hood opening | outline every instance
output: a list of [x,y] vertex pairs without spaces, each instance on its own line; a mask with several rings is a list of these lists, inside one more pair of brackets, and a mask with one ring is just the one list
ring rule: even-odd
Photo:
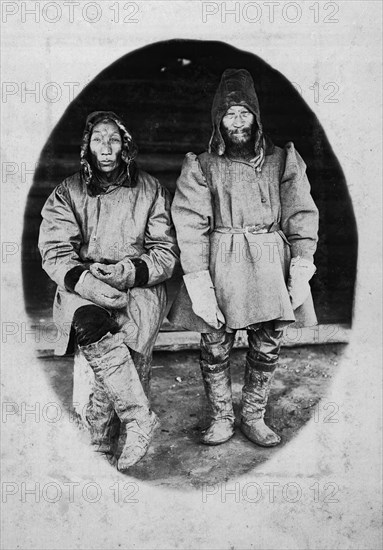
[[115,123],[119,130],[122,140],[121,160],[125,169],[119,172],[119,176],[116,184],[122,186],[131,187],[136,185],[137,169],[134,160],[138,153],[138,149],[131,134],[128,130],[123,120],[111,111],[95,111],[88,116],[86,122],[83,134],[80,153],[81,169],[82,178],[86,185],[89,193],[92,196],[99,194],[102,189],[99,184],[96,177],[96,171],[92,165],[90,150],[89,144],[92,132],[95,125],[103,121],[110,121]]
[[225,153],[226,146],[221,131],[221,125],[222,119],[228,109],[233,106],[238,105],[246,107],[254,115],[255,119],[256,128],[254,144],[254,151],[255,155],[260,155],[260,149],[264,146],[263,131],[260,115],[259,102],[255,90],[253,80],[249,72],[245,69],[226,69],[222,75],[221,80],[215,95],[213,102],[211,115],[213,128],[208,150],[211,153],[215,153],[221,156]]

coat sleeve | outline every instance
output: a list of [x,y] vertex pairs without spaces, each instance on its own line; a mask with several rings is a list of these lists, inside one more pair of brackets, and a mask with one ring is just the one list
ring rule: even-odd
[[198,159],[194,153],[188,153],[184,160],[181,173],[177,181],[176,193],[172,205],[172,214],[177,233],[177,237],[181,252],[181,264],[185,274],[202,271],[209,269],[210,244],[209,236],[213,222],[213,215],[212,196]]
[[51,194],[48,198],[43,208],[41,213],[43,220],[40,227],[39,240],[38,246],[42,257],[42,266],[52,280],[59,286],[63,288],[66,286],[64,280],[67,273],[74,268],[80,271],[85,269],[79,256],[79,252],[82,242],[82,238],[81,231],[71,206],[69,192],[64,181]]
[[300,256],[312,261],[316,249],[318,237],[318,225],[319,221],[318,210],[314,202],[310,193],[310,185],[306,175],[306,166],[303,160],[299,154],[295,149],[293,143],[290,142],[285,145],[286,158],[284,171],[282,175],[280,186],[281,214],[281,227],[291,246],[291,251],[292,257]]
[[147,253],[140,256],[140,260],[145,261],[148,269],[148,278],[144,285],[148,286],[158,284],[170,278],[179,263],[179,251],[176,238],[175,231],[171,216],[169,193],[158,182],[157,193],[149,214],[145,231],[144,246]]

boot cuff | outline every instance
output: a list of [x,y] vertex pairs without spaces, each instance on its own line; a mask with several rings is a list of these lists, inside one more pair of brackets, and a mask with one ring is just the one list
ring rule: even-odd
[[203,373],[213,373],[213,374],[222,372],[230,367],[230,362],[228,361],[224,363],[210,364],[205,361],[200,361],[200,363],[201,369]]
[[79,346],[86,358],[90,363],[95,359],[99,359],[107,353],[111,352],[112,350],[121,346],[124,342],[122,333],[111,334],[109,331],[107,334],[103,336],[100,340],[94,343],[84,346]]
[[273,362],[269,362],[263,361],[258,359],[256,360],[248,356],[246,358],[247,364],[248,362],[249,367],[255,370],[263,372],[272,372],[277,368],[279,361],[277,360]]

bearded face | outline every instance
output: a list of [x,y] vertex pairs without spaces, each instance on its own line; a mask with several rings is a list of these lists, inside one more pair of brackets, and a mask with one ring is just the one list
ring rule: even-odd
[[227,111],[223,117],[221,123],[221,132],[226,145],[228,154],[232,156],[242,157],[246,158],[250,156],[251,159],[254,155],[254,151],[253,147],[256,129],[255,117],[245,106],[232,106]]

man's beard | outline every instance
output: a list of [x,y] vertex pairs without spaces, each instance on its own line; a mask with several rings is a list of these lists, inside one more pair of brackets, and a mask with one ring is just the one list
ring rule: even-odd
[[253,124],[249,127],[241,130],[240,136],[236,137],[237,131],[229,131],[221,124],[220,130],[225,143],[225,152],[229,157],[246,159],[248,160],[254,158],[255,154],[254,148],[257,128],[257,124]]

